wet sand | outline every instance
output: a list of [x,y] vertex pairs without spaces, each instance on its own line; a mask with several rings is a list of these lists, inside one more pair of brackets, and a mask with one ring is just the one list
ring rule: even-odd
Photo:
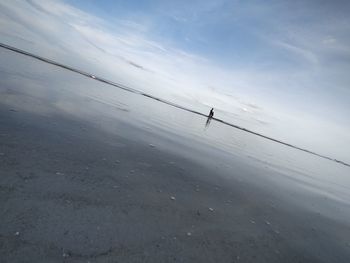
[[350,262],[350,220],[348,167],[312,156],[224,125],[214,120],[205,128],[205,118],[96,81],[51,65],[2,50],[0,55],[7,63],[0,66],[0,262],[307,262]]
[[[200,161],[201,153],[180,143],[171,142],[152,134],[147,137],[171,148],[178,148],[178,154],[138,137],[144,130],[121,123],[118,127],[129,130],[132,136],[108,133],[76,118],[59,113],[48,116],[31,113],[2,105],[0,109],[0,248],[1,262],[350,262],[350,223],[330,218],[289,201],[284,197],[289,193],[272,189],[268,183],[250,183],[266,171],[232,159],[233,170],[221,168],[219,156],[203,151],[203,159],[210,157],[212,162]],[[193,155],[197,158],[184,157]]]

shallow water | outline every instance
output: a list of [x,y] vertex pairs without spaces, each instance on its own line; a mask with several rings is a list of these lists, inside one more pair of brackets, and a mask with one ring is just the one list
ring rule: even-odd
[[[345,217],[349,211],[348,206],[350,202],[350,168],[345,166],[259,137],[228,126],[213,120],[206,127],[206,118],[162,103],[146,97],[109,86],[92,79],[68,71],[7,50],[1,49],[0,54],[2,61],[0,65],[0,103],[16,111],[27,111],[35,114],[48,116],[62,114],[85,121],[94,126],[111,133],[115,133],[138,140],[147,141],[154,146],[187,155],[181,150],[163,142],[168,140],[176,144],[194,148],[201,152],[211,152],[211,156],[218,156],[217,160],[211,158],[205,161],[222,167],[219,169],[236,169],[230,159],[252,169],[256,167],[267,171],[258,179],[267,182],[272,182],[283,189],[292,189],[307,195],[311,194],[337,202],[346,208]],[[162,144],[153,136],[151,140],[149,134],[156,135],[164,139]],[[136,133],[129,127],[134,127],[144,132]],[[202,155],[188,157],[195,159],[204,159]]]

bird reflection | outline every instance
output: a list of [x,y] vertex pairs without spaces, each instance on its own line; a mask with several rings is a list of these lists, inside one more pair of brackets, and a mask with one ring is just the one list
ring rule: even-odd
[[213,118],[209,116],[206,121],[205,128],[208,128],[212,119]]

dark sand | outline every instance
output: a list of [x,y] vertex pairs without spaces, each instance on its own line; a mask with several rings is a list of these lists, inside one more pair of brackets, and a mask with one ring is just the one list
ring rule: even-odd
[[[338,222],[284,201],[274,192],[241,180],[242,169],[232,170],[229,177],[224,170],[160,149],[140,140],[131,140],[125,137],[103,132],[81,121],[62,115],[46,117],[2,106],[0,110],[0,221],[0,248],[1,262],[350,262],[350,247],[346,240],[350,235],[349,224]],[[253,174],[263,172],[252,168]],[[190,149],[177,145],[188,153]],[[135,133],[142,131],[135,128]]]

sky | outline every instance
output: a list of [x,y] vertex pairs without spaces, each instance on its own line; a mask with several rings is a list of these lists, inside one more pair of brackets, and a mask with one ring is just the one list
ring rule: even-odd
[[201,0],[187,1],[133,0],[125,1],[99,0],[42,0],[14,1],[1,0],[0,5],[0,41],[81,69],[191,108],[207,112],[211,107],[215,108],[216,116],[253,130],[338,159],[350,162],[350,28],[350,1],[275,1]]

